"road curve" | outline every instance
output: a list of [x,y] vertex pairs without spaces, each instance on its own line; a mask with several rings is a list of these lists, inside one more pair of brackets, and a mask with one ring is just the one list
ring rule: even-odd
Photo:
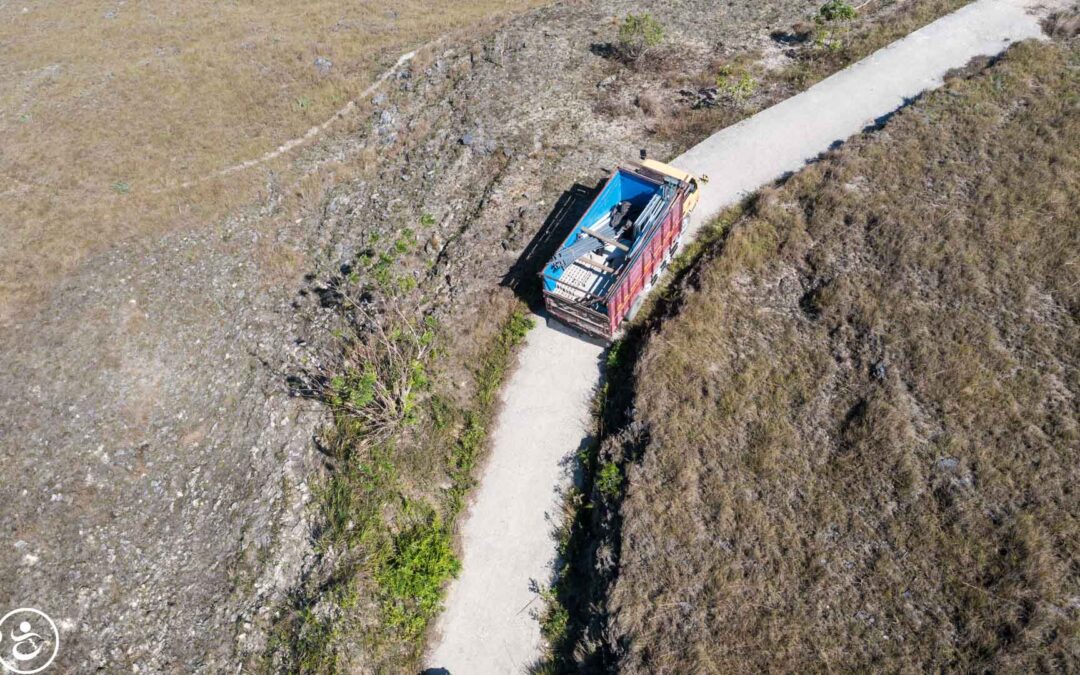
[[[515,371],[502,393],[502,407],[493,431],[491,456],[462,531],[463,571],[449,589],[445,610],[438,621],[436,641],[426,660],[433,672],[469,675],[521,673],[542,655],[540,628],[532,612],[541,605],[535,589],[550,582],[555,555],[551,518],[559,512],[559,491],[569,479],[567,462],[588,438],[589,397],[601,374],[601,347],[569,333],[555,323],[538,316],[539,326],[530,332]],[[941,85],[946,71],[962,66],[975,57],[999,54],[1013,42],[1042,36],[1038,18],[1027,12],[1039,2],[1020,0],[980,0],[913,33],[793,97],[714,135],[671,162],[678,167],[712,177],[702,194],[689,235],[721,210],[758,188],[798,168],[827,149],[889,115],[922,92]]]

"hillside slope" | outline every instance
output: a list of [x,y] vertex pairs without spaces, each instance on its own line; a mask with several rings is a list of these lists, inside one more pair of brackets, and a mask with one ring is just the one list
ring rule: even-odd
[[[780,98],[967,0],[905,0],[872,4],[844,30],[844,44],[792,41],[783,30],[817,12],[817,3],[783,0],[723,3],[598,0],[561,3],[494,22],[466,21],[482,9],[525,5],[461,0],[424,14],[423,3],[399,3],[380,20],[355,21],[371,8],[317,2],[299,10],[191,0],[162,13],[151,6],[29,3],[1,7],[15,51],[0,79],[10,83],[0,185],[10,211],[0,257],[0,456],[10,480],[0,484],[1,524],[11,543],[0,555],[4,606],[36,606],[56,618],[64,646],[55,665],[62,670],[225,671],[242,669],[397,671],[419,658],[426,618],[437,611],[440,571],[428,578],[423,603],[403,579],[414,567],[415,524],[449,538],[452,525],[428,516],[459,512],[483,455],[484,411],[492,407],[501,372],[510,353],[502,338],[520,302],[509,281],[533,281],[534,235],[609,167],[645,147],[659,157]],[[401,399],[401,432],[372,451],[370,439],[342,439],[327,419],[365,396],[339,396],[350,384],[367,382],[365,339],[410,333],[392,323],[401,316],[426,318],[420,337],[431,363],[408,367],[409,383],[424,391]],[[199,177],[267,151],[371,86],[369,74],[408,46],[464,23],[469,26],[428,44],[305,146],[245,172],[199,183]],[[651,12],[665,27],[665,45],[634,65],[611,58],[610,43],[627,11]],[[758,81],[754,92],[703,110],[679,91],[717,82],[717,69],[730,66]],[[371,490],[371,464],[387,479]],[[77,39],[88,30],[104,43]],[[387,325],[372,324],[373,305]]]
[[1078,395],[1080,391],[1080,189],[1076,43],[1022,44],[983,73],[953,83],[893,117],[881,131],[846,145],[778,188],[762,192],[704,254],[660,308],[634,368],[632,418],[600,451],[626,478],[610,470],[597,491],[626,494],[594,561],[597,568],[618,570],[606,597],[607,626],[599,635],[613,666],[626,673],[842,670],[1073,670],[1080,664],[1080,584],[1076,564],[1080,534]]

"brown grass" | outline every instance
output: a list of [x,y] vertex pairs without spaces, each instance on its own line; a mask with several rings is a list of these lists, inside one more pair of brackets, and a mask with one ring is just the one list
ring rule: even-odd
[[[235,207],[256,200],[267,186],[264,172],[246,172],[185,189],[180,185],[263,154],[324,120],[367,86],[398,54],[447,31],[473,25],[485,17],[538,4],[533,0],[458,0],[434,5],[413,0],[396,3],[221,3],[204,0],[185,0],[155,7],[139,2],[115,5],[87,2],[7,3],[0,7],[0,43],[5,47],[0,73],[0,217],[5,229],[0,248],[0,322],[10,318],[16,307],[41,295],[64,273],[93,252],[128,237],[213,222]],[[313,63],[318,56],[334,62],[329,74],[319,75]]]
[[1074,672],[1080,665],[1080,497],[1080,435],[1077,400],[1080,390],[1080,120],[1077,113],[1077,45],[1021,44],[984,74],[952,83],[898,115],[879,134],[851,143],[776,189],[764,191],[679,287],[679,308],[646,343],[634,375],[635,423],[621,435],[643,445],[607,443],[606,456],[629,458],[616,581],[607,596],[609,664],[627,673],[863,671]]

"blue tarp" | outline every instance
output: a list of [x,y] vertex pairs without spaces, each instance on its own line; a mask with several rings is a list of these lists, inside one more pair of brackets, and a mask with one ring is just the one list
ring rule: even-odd
[[[620,169],[607,182],[589,209],[578,222],[561,246],[560,250],[577,241],[581,227],[590,227],[605,216],[621,201],[630,201],[632,214],[640,212],[652,196],[660,192],[661,186],[632,172]],[[556,268],[549,262],[543,270],[545,291],[555,291],[555,280],[561,277],[565,270]]]

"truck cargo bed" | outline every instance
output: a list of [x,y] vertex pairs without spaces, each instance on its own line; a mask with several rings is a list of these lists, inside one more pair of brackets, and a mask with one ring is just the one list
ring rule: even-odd
[[541,274],[547,309],[559,319],[592,335],[610,339],[639,296],[653,281],[674,250],[682,230],[685,198],[693,189],[690,183],[639,165],[620,167],[608,180]]

